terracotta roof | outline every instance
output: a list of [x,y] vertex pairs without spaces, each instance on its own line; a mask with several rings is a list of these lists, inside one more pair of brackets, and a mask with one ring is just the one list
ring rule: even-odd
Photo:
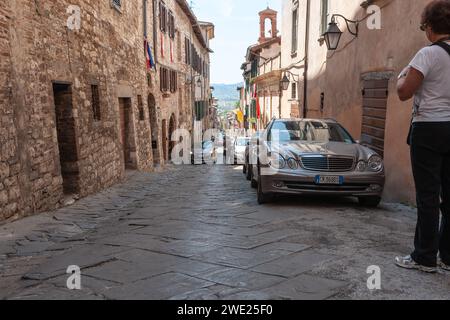
[[203,36],[200,26],[200,24],[195,15],[189,6],[189,5],[186,0],[176,0],[176,1],[183,11],[187,16],[189,19],[194,30],[194,32],[201,45],[210,52],[212,52]]
[[271,14],[275,13],[279,13],[278,12],[274,10],[269,8],[268,6],[267,9],[264,10],[259,13],[260,14],[267,13],[271,13]]

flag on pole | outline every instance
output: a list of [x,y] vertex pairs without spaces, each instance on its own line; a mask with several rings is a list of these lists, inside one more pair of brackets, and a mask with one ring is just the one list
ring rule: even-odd
[[145,51],[146,53],[146,61],[147,69],[151,70],[152,69],[156,67],[156,65],[154,61],[150,46],[146,37],[144,40]]
[[260,97],[256,96],[256,113],[257,119],[260,119],[261,115],[261,110],[260,105],[259,98]]

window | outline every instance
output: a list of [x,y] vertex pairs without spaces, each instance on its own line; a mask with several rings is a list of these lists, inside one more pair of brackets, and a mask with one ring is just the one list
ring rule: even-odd
[[139,95],[137,97],[138,102],[139,118],[140,121],[144,121],[145,119],[143,103],[142,97],[143,96]]
[[328,26],[329,12],[329,0],[322,0],[321,3],[321,34],[324,34],[327,30]]
[[175,37],[175,19],[173,14],[172,11],[169,11],[168,14],[168,29],[169,37],[172,39],[176,38]]
[[170,91],[171,93],[175,93],[177,90],[177,73],[178,72],[170,70]]
[[160,88],[162,92],[167,92],[169,89],[168,69],[161,67],[160,70]]
[[161,1],[159,4],[159,16],[160,30],[165,33],[167,30],[167,9],[164,3]]
[[296,53],[298,49],[298,8],[299,7],[295,8],[292,14],[292,46],[291,50],[292,54]]
[[169,92],[174,93],[176,92],[178,88],[177,83],[177,76],[178,76],[176,71],[167,69],[168,68],[161,67],[160,70],[160,83],[161,91],[164,92]]
[[91,85],[92,99],[92,103],[93,117],[95,121],[99,121],[101,120],[100,103],[100,98],[99,89],[98,85]]
[[191,45],[190,41],[186,36],[185,41],[185,63],[188,65],[192,64],[191,63]]
[[291,85],[291,98],[294,100],[298,99],[297,98],[297,83],[295,82],[294,81]]

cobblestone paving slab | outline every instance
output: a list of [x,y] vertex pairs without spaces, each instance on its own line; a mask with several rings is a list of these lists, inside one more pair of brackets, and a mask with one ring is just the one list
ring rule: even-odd
[[[410,253],[415,225],[415,211],[408,207],[394,204],[384,204],[378,209],[362,208],[352,199],[289,197],[266,206],[257,206],[255,193],[243,176],[241,168],[218,166],[186,166],[182,167],[168,167],[165,171],[151,174],[130,172],[125,182],[101,193],[81,200],[68,207],[0,226],[0,299],[31,299],[35,300],[56,299],[245,299],[450,299],[450,274],[424,275],[416,271],[409,272],[396,268],[392,262],[395,255]],[[82,290],[69,291],[66,286],[68,265],[79,265],[82,270]],[[378,265],[382,271],[382,290],[370,291],[367,287],[367,266]]]

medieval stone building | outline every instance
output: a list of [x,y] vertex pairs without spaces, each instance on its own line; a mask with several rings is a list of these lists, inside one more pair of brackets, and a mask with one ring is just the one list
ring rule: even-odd
[[[0,3],[0,221],[56,208],[64,202],[65,197],[83,197],[108,187],[124,178],[127,169],[150,171],[157,165],[163,165],[170,160],[170,134],[177,128],[194,128],[194,118],[203,119],[203,115],[195,113],[196,101],[209,101],[209,41],[185,0],[144,0],[140,1],[108,0],[103,1],[83,0],[57,0],[53,1],[31,0],[7,0]],[[202,91],[200,97],[195,95],[196,85]]]

